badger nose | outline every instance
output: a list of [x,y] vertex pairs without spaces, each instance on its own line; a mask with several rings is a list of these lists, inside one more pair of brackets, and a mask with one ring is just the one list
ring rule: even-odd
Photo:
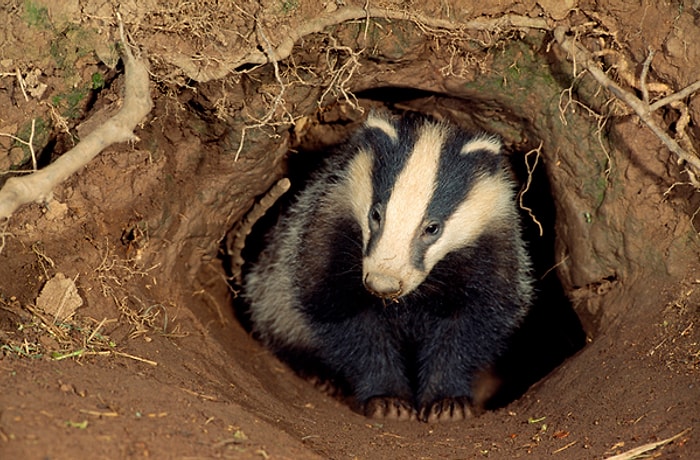
[[364,281],[365,287],[374,295],[384,298],[396,298],[400,296],[402,289],[402,285],[400,280],[392,276],[379,273],[375,273],[371,272],[366,274]]

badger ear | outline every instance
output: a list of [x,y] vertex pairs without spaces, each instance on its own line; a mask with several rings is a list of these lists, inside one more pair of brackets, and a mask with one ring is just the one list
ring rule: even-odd
[[495,136],[480,135],[470,140],[463,145],[460,153],[463,155],[468,155],[475,152],[484,151],[494,154],[498,154],[501,152],[502,144],[500,139]]
[[365,123],[365,128],[370,129],[377,129],[385,134],[395,143],[399,140],[398,131],[393,121],[387,113],[379,113],[372,111],[369,115]]

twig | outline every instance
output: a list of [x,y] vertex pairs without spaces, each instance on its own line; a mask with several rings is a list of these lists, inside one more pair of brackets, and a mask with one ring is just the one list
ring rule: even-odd
[[29,137],[28,145],[30,152],[32,160],[32,167],[34,172],[38,171],[37,170],[37,160],[35,151],[33,145],[33,141],[35,133],[35,125],[36,119],[32,119],[31,128],[30,139]]
[[123,357],[127,358],[148,364],[152,366],[157,366],[158,364],[157,362],[126,353],[125,352],[111,351],[114,355]]
[[125,92],[123,105],[115,115],[82,139],[80,143],[46,167],[28,176],[9,178],[0,192],[0,219],[9,218],[20,206],[35,201],[42,201],[51,193],[52,189],[89,162],[105,148],[112,144],[137,139],[133,132],[136,126],[151,110],[152,102],[149,92],[149,76],[145,62],[134,57],[124,37],[123,26],[120,19],[120,31],[124,54],[125,76]]
[[573,441],[558,449],[553,451],[552,454],[556,454],[561,452],[571,447],[577,443],[579,441]]
[[25,99],[25,101],[29,101],[29,98],[26,92],[26,83],[23,78],[19,68],[17,68],[16,71],[16,77],[21,90]]
[[15,236],[10,233],[6,232],[7,228],[9,224],[9,219],[5,219],[0,222],[0,254],[2,254],[2,250],[3,251],[6,244],[6,238],[9,236]]
[[700,158],[696,155],[687,152],[659,126],[652,117],[649,105],[621,87],[610,79],[595,62],[588,51],[566,35],[567,29],[563,25],[555,28],[554,33],[555,39],[564,50],[568,52],[570,56],[584,67],[600,85],[607,89],[616,97],[628,105],[678,159],[688,163],[693,170],[689,176],[696,187],[700,188],[696,178],[700,171]]
[[646,444],[630,450],[621,454],[616,455],[608,458],[605,460],[630,460],[639,457],[639,456],[655,449],[666,444],[668,444],[690,432],[692,428],[689,428],[671,437],[657,442],[655,442]]
[[[6,133],[0,133],[0,136],[8,137],[22,144],[26,145],[29,149],[32,160],[33,172],[37,172],[37,160],[35,150],[33,145],[33,141],[35,134],[36,119],[32,119],[30,136],[28,140],[26,141],[16,136]],[[9,172],[15,172],[14,170]]]

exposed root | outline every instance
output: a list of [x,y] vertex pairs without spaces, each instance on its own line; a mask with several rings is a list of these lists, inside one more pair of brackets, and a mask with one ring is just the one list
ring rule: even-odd
[[355,20],[384,19],[405,20],[413,22],[423,31],[432,33],[450,31],[486,31],[491,32],[517,28],[524,28],[546,30],[551,30],[552,26],[546,18],[533,18],[511,14],[507,14],[497,18],[479,18],[462,23],[449,20],[428,17],[405,10],[401,11],[369,7],[346,6],[331,13],[325,14],[311,20],[290,31],[289,35],[275,48],[271,54],[259,52],[249,54],[245,62],[240,64],[264,64],[274,60],[283,60],[291,54],[294,44],[303,37],[315,33],[319,33],[328,27]]
[[[428,17],[405,10],[394,10],[369,7],[369,2],[363,7],[347,6],[330,13],[323,14],[295,28],[274,48],[264,31],[258,18],[234,5],[241,13],[254,21],[260,50],[251,51],[242,62],[237,62],[235,67],[239,69],[248,66],[259,66],[269,63],[273,64],[275,77],[281,87],[265,116],[254,123],[243,127],[238,147],[235,154],[235,161],[239,158],[244,148],[246,136],[249,130],[279,124],[271,122],[279,107],[284,108],[283,95],[288,84],[282,80],[278,63],[290,57],[295,44],[305,36],[322,32],[331,26],[361,20],[365,20],[365,40],[366,42],[370,19],[406,20],[413,23],[424,33],[436,36],[463,37],[466,32],[485,32],[491,35],[514,29],[530,29],[551,30],[552,26],[547,19],[507,14],[497,18],[479,18],[462,23],[447,20]],[[317,102],[320,106],[328,95],[334,94],[354,108],[359,108],[355,97],[346,86],[360,66],[359,57],[364,50],[355,51],[349,47],[338,45],[334,37],[330,36],[331,44],[326,50],[326,61],[332,78]],[[225,67],[222,74],[210,74],[204,81],[224,77],[228,71]],[[294,123],[295,117],[288,113],[288,123]],[[452,64],[441,72],[453,72]],[[348,56],[341,63],[340,54]]]
[[[36,123],[36,119],[32,119],[31,126],[31,131],[28,140],[24,140],[16,136],[6,133],[0,133],[0,136],[12,138],[15,141],[27,146],[30,152],[32,163],[32,171],[36,173],[37,167],[37,159],[33,143],[34,141]],[[6,171],[9,173],[20,172],[18,171]],[[0,199],[2,196],[0,194]],[[5,172],[0,173],[4,174]]]
[[149,90],[149,76],[145,61],[134,57],[124,37],[123,27],[120,27],[121,39],[123,44],[125,71],[125,91],[123,107],[115,115],[88,135],[77,145],[46,167],[27,176],[10,178],[0,192],[0,220],[8,218],[22,205],[35,201],[44,201],[54,188],[89,162],[105,148],[115,143],[137,139],[133,132],[137,124],[150,112],[152,105]]
[[287,85],[281,78],[279,66],[270,42],[259,20],[255,17],[256,27],[256,31],[264,47],[266,55],[273,66],[275,78],[280,85],[280,89],[273,101],[268,111],[264,117],[252,125],[247,125],[242,128],[240,141],[233,161],[237,161],[243,149],[247,130],[252,129],[260,128],[269,124],[279,107],[284,107],[284,102],[283,98]]
[[[528,174],[526,184],[518,195],[519,205],[521,209],[525,210],[533,221],[538,226],[540,238],[543,235],[543,227],[534,214],[532,209],[524,205],[523,200],[524,195],[526,194],[530,187],[532,182],[532,176],[540,158],[543,142],[540,142],[540,145],[535,149],[531,150],[525,154],[524,159]],[[531,166],[528,159],[531,154],[536,154],[534,162]]]
[[[351,48],[347,46],[340,46],[335,37],[328,35],[332,45],[326,48],[326,62],[331,75],[331,79],[325,90],[318,99],[317,103],[320,108],[325,98],[331,93],[335,93],[336,96],[342,96],[343,100],[355,110],[361,110],[354,95],[347,89],[347,85],[357,70],[361,65],[358,58],[364,50],[355,51]],[[348,55],[343,63],[341,57],[341,54]]]
[[283,178],[273,185],[270,189],[251,209],[244,218],[240,220],[232,230],[228,233],[226,247],[227,253],[231,258],[231,280],[236,284],[240,285],[242,282],[242,268],[245,261],[242,256],[242,251],[245,245],[246,239],[255,224],[280,197],[289,190],[291,183],[288,178]]
[[[581,108],[591,117],[596,120],[597,128],[595,132],[600,147],[606,158],[606,164],[604,172],[607,181],[612,171],[612,159],[608,150],[603,140],[603,135],[604,129],[610,116],[608,113],[604,115],[597,112],[587,105],[575,99],[573,95],[575,82],[584,75],[585,71],[575,74],[569,87],[561,92],[559,99],[559,117],[562,125],[567,126],[568,122],[566,118],[566,114],[567,110],[573,110],[577,107]],[[612,98],[604,105],[608,105],[615,98]],[[576,107],[571,107],[573,105]]]
[[0,254],[2,254],[2,250],[3,251],[6,244],[6,238],[9,236],[15,236],[10,233],[6,231],[9,223],[9,219],[5,219],[1,221],[0,222]]
[[[677,94],[683,94],[685,98],[700,88],[700,81],[696,82],[675,94],[667,97],[652,105],[648,103],[648,92],[645,81],[649,66],[654,53],[649,54],[645,61],[640,78],[640,86],[644,100],[640,99],[611,80],[592,57],[591,53],[567,34],[568,29],[562,25],[554,29],[554,35],[556,40],[563,49],[568,52],[572,60],[583,66],[601,86],[607,89],[618,99],[628,105],[676,157],[679,162],[684,162],[689,166],[686,170],[690,180],[694,187],[700,189],[700,181],[697,177],[700,173],[700,158],[690,142],[685,142],[685,149],[674,139],[667,134],[657,123],[652,116],[653,111],[665,105],[681,99]],[[678,136],[682,138],[686,135],[682,131]],[[662,105],[658,103],[664,101]]]

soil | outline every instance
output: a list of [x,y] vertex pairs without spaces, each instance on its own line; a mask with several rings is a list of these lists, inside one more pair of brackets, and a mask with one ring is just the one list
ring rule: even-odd
[[[0,229],[0,458],[372,458],[605,458],[643,447],[651,458],[692,459],[700,452],[700,268],[697,210],[700,198],[683,166],[633,112],[576,69],[551,36],[555,25],[567,25],[622,87],[641,97],[639,76],[649,48],[656,50],[647,87],[655,100],[696,81],[700,36],[700,7],[693,1],[674,1],[667,5],[611,1],[490,1],[478,9],[428,0],[412,6],[417,17],[366,22],[352,19],[304,29],[313,21],[365,2],[318,2],[248,0],[227,9],[215,2],[78,2],[10,1],[0,9],[0,187],[11,171],[30,169],[33,149],[40,168],[55,161],[120,106],[125,75],[115,47],[118,10],[131,40],[151,63],[153,110],[137,129],[138,142],[114,145],[54,190],[50,200],[22,207]],[[368,420],[294,374],[253,339],[233,313],[237,290],[227,281],[232,269],[221,254],[227,233],[280,176],[307,170],[330,146],[340,141],[371,107],[421,111],[502,135],[518,178],[529,187],[521,205],[539,280],[539,300],[508,355],[499,362],[484,391],[497,391],[482,415],[462,422],[436,424]],[[688,149],[700,145],[700,96],[697,92],[659,111],[657,122]],[[487,21],[505,14],[547,21],[547,28],[504,28],[472,32],[444,26],[479,18]],[[290,52],[273,65],[257,62],[295,32],[301,34]],[[372,7],[399,9],[399,2],[384,1]],[[528,172],[536,155],[540,166]]]

